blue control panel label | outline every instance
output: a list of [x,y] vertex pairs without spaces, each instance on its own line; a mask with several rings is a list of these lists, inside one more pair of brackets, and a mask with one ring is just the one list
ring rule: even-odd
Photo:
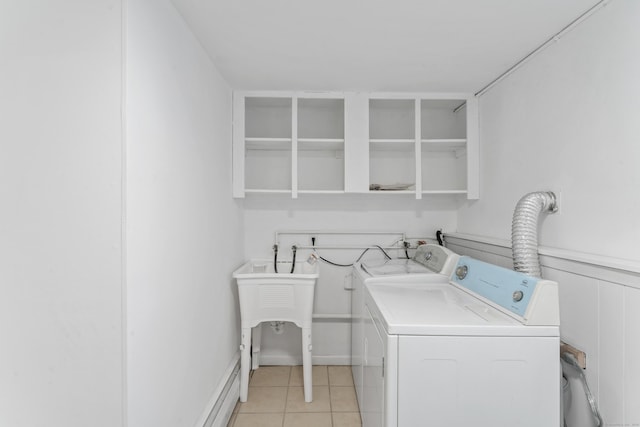
[[452,281],[513,313],[523,318],[536,286],[540,279],[498,266],[480,261],[466,256],[461,256],[451,277]]

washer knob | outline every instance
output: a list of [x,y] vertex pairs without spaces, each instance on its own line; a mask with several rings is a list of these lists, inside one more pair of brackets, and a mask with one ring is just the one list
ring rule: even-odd
[[514,294],[512,295],[513,299],[514,302],[518,302],[522,300],[524,296],[523,292],[519,290],[512,293]]
[[458,279],[462,280],[463,279],[467,276],[468,272],[468,268],[466,265],[462,265],[458,267],[457,267],[455,272]]

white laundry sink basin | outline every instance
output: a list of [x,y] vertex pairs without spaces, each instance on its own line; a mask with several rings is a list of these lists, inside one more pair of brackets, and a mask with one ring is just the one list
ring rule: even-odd
[[291,262],[278,262],[278,272],[275,273],[273,261],[269,260],[253,259],[244,264],[233,273],[233,277],[238,279],[281,278],[286,278],[286,280],[295,279],[317,279],[318,275],[318,263],[311,264],[308,262],[297,262],[293,273],[291,273]]
[[299,327],[310,327],[312,314],[315,284],[319,274],[319,265],[306,262],[297,262],[293,273],[291,273],[291,262],[278,262],[278,273],[275,272],[272,261],[266,260],[250,260],[244,264],[232,274],[237,281],[239,293],[242,327],[253,327],[261,322],[270,321],[287,321],[295,323]]

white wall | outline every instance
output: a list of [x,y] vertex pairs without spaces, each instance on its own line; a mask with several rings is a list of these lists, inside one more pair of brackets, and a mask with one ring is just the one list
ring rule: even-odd
[[[640,399],[640,374],[636,366],[640,349],[638,315],[640,296],[638,278],[640,251],[640,193],[639,144],[640,76],[640,2],[632,0],[615,0],[480,98],[481,126],[481,200],[467,203],[458,212],[458,232],[510,240],[511,216],[517,200],[527,192],[541,190],[561,192],[560,213],[543,217],[540,229],[540,245],[567,250],[573,257],[583,252],[604,256],[607,262],[631,265],[618,259],[635,260],[635,268],[625,272],[596,265],[563,261],[562,266],[543,270],[546,276],[558,281],[560,288],[561,332],[564,339],[587,352],[587,375],[595,391],[607,425],[634,425],[640,423],[637,403]],[[599,274],[584,273],[585,266]]]
[[[322,231],[406,232],[408,237],[434,237],[437,229],[454,229],[459,198],[450,196],[426,196],[421,200],[416,200],[410,195],[359,195],[353,194],[331,195],[301,195],[294,200],[284,195],[265,195],[249,194],[244,203],[245,241],[245,257],[250,258],[273,258],[274,232],[289,230]],[[313,350],[314,364],[350,364],[350,331],[349,320],[342,320],[314,321]],[[335,267],[321,263],[320,277],[316,286],[314,313],[324,315],[350,315],[351,293],[345,289],[345,275],[349,275],[352,269]],[[277,364],[301,363],[300,329],[287,325],[282,335],[276,335],[268,328],[263,328],[262,354],[267,363]],[[350,236],[342,238],[334,236],[318,236],[317,245],[379,244],[383,245],[391,243],[395,238],[379,237],[372,239],[367,236]],[[358,250],[320,250],[320,254],[328,259],[341,263],[352,263],[362,251]],[[283,236],[278,259],[291,259],[291,244],[310,245],[310,236],[289,237]],[[305,260],[310,251],[300,251],[297,260]],[[378,251],[370,251],[367,256],[374,257],[379,256]],[[399,253],[394,256],[405,256]]]
[[4,1],[0,4],[0,267],[0,426],[29,426],[119,426],[123,419],[122,276],[121,211],[121,99],[121,2],[106,0],[62,0],[54,2],[36,0],[28,2]]
[[520,197],[530,191],[551,190],[561,193],[561,213],[544,219],[539,241],[542,245],[629,259],[640,260],[640,227],[637,222],[640,215],[640,170],[637,166],[640,158],[640,121],[637,116],[640,109],[640,86],[637,79],[640,74],[640,25],[640,3],[632,0],[615,0],[480,98],[481,156],[481,200],[467,203],[459,212],[458,232],[505,238],[509,238],[513,208]]
[[243,253],[242,216],[240,208],[231,197],[231,91],[168,0],[132,0],[128,2],[127,31],[127,274],[128,420],[131,427],[193,426],[202,415],[236,353],[239,342],[239,323],[235,287],[230,278],[231,269],[241,263]]

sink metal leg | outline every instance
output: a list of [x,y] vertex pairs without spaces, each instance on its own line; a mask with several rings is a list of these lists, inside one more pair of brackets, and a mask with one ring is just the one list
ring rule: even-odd
[[257,370],[260,365],[260,352],[262,329],[262,322],[252,329],[252,358],[251,356],[252,362],[252,369]]
[[241,353],[240,385],[240,402],[247,402],[248,392],[248,388],[250,365],[251,361],[250,359],[251,335],[251,328],[242,328],[241,335],[241,343],[240,347]]
[[303,366],[304,395],[306,403],[312,402],[312,337],[311,328],[302,328],[302,344]]

